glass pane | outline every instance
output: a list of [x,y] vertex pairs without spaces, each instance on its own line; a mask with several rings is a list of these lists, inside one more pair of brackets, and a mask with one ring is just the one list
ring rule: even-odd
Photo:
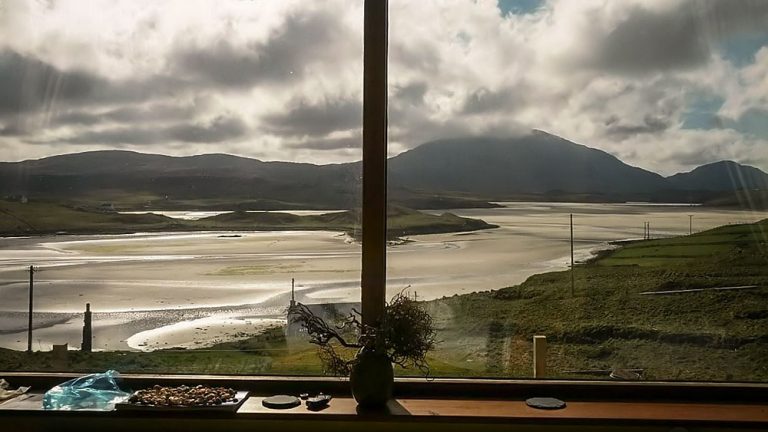
[[[533,377],[533,336],[545,336],[548,347],[540,352],[546,366],[538,376],[552,378],[767,381],[766,357],[768,204],[768,3],[720,1],[571,1],[519,0],[441,2],[390,1],[390,144],[389,175],[390,235],[400,239],[388,248],[388,289],[391,295],[406,288],[432,313],[440,342],[431,356],[431,373],[436,376]],[[404,218],[424,218],[422,227],[408,230],[398,226]]]
[[[111,1],[0,2],[0,247],[0,370],[118,370],[122,372],[265,373],[321,373],[314,347],[286,326],[286,309],[293,300],[309,304],[330,304],[344,311],[360,302],[360,175],[362,90],[362,2],[353,0],[310,3],[302,1]],[[32,336],[28,337],[29,266],[34,266]],[[55,345],[67,344],[70,351],[86,348],[90,341],[93,353],[48,354]],[[92,334],[83,336],[86,305],[91,309]],[[29,341],[35,356],[24,356]]]

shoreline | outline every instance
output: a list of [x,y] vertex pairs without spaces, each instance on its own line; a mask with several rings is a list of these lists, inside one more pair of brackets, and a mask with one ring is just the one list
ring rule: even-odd
[[[249,338],[277,324],[285,322],[280,312],[287,307],[288,294],[277,294],[259,303],[188,307],[180,307],[168,309],[148,309],[124,311],[93,312],[94,350],[117,352],[123,351],[146,352],[167,349],[202,349],[218,343],[232,342]],[[82,323],[82,314],[67,312],[38,312],[58,319],[54,322],[33,326],[33,331],[66,327],[77,329]],[[599,254],[613,250],[609,241],[596,247],[584,248],[581,252],[581,256],[590,256],[587,260],[576,261],[578,265],[597,258]],[[546,267],[541,271],[535,271],[529,277],[562,271],[564,266],[553,264],[568,256],[538,263]],[[26,329],[12,332],[0,332],[0,340],[15,336],[26,342]],[[302,292],[306,300],[322,300],[311,293]],[[478,292],[492,292],[508,287],[497,287]],[[8,312],[21,316],[25,322],[27,314],[23,312]],[[256,332],[246,333],[243,328],[253,328]],[[333,304],[336,303],[319,301],[315,304]],[[106,340],[110,341],[102,345],[99,340]],[[252,322],[267,324],[253,326]]]
[[[136,334],[216,315],[216,320],[275,317],[289,302],[290,279],[298,276],[297,300],[307,303],[338,303],[359,296],[359,247],[351,244],[344,231],[295,230],[257,230],[191,230],[163,231],[145,230],[126,235],[116,234],[17,237],[4,243],[0,252],[5,257],[0,288],[7,307],[16,311],[17,323],[3,327],[19,331],[0,332],[0,346],[26,348],[25,319],[26,293],[24,264],[37,263],[46,271],[37,281],[41,286],[36,310],[60,310],[53,325],[35,317],[36,336],[51,343],[80,342],[83,306],[86,300],[96,307],[108,305],[112,312],[95,312],[95,338],[107,332],[107,349],[132,350],[125,341]],[[655,220],[656,231],[665,236],[688,230],[688,218],[682,211],[652,210],[628,206],[558,208],[537,202],[535,207],[455,210],[458,215],[489,220],[501,228],[461,233],[410,235],[409,242],[389,248],[388,287],[394,290],[411,285],[423,300],[497,290],[523,283],[531,277],[569,268],[567,214],[573,212],[579,217],[576,264],[587,264],[624,243],[635,241],[641,224],[633,221]],[[720,226],[758,215],[703,212],[696,216],[699,226]],[[242,237],[221,236],[232,231],[247,234]],[[103,349],[105,344],[97,341],[93,347]],[[285,235],[292,232],[305,235]]]

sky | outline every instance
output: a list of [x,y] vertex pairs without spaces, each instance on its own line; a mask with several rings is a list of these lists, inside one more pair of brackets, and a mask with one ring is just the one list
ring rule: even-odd
[[[726,158],[768,170],[768,0],[390,0],[389,53],[389,151],[392,156],[434,139],[482,135],[517,137],[537,128],[581,144],[605,150],[627,163],[667,175]],[[267,160],[332,163],[360,160],[361,148],[362,74],[362,0],[297,0],[63,1],[0,0],[0,160],[12,161],[100,149],[122,149],[174,155],[227,153]]]

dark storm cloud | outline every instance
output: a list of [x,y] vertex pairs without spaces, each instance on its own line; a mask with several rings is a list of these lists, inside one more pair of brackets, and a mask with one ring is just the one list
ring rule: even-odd
[[193,143],[214,143],[239,138],[245,135],[247,131],[247,127],[240,119],[227,117],[219,117],[207,124],[182,124],[161,128],[120,127],[96,131],[89,131],[75,135],[70,138],[58,139],[53,142],[43,142],[47,144],[54,143],[81,144],[85,145],[96,144],[128,144],[139,145],[164,144],[172,140]]
[[428,90],[428,84],[423,81],[418,81],[416,82],[412,82],[405,85],[395,87],[394,97],[398,100],[417,106],[424,104],[424,98]]
[[194,116],[195,112],[195,108],[190,106],[167,104],[154,104],[147,106],[140,107],[132,106],[122,107],[104,113],[103,117],[112,121],[123,123],[142,122],[158,122],[178,120],[183,120]]
[[56,126],[68,125],[91,126],[102,123],[152,123],[182,120],[190,118],[195,115],[195,111],[194,107],[186,106],[180,106],[169,104],[154,104],[147,106],[126,106],[102,112],[74,111],[69,111],[58,114],[51,119],[51,125]]
[[82,101],[88,98],[100,87],[105,86],[105,81],[98,77],[81,71],[74,71],[64,72],[52,66],[37,59],[23,56],[13,51],[8,50],[0,52],[0,116],[5,115],[22,113],[36,110],[59,101],[67,102]]
[[647,134],[660,133],[668,129],[672,126],[672,121],[668,118],[658,116],[646,115],[641,124],[631,124],[621,123],[617,116],[611,116],[605,123],[606,129],[606,133],[611,136],[622,139],[639,134]]
[[334,101],[328,100],[318,104],[310,104],[300,101],[286,112],[269,115],[263,118],[266,129],[276,135],[300,136],[304,135],[315,136],[324,136],[336,131],[345,131],[360,127],[362,120],[362,103],[358,100],[347,99]]
[[[173,77],[155,75],[142,79],[119,81],[113,81],[82,71],[63,71],[36,58],[23,56],[13,51],[7,50],[0,52],[0,116],[15,115],[38,111],[43,109],[58,110],[63,108],[118,103],[134,103],[157,98],[175,97],[190,87],[190,83]],[[94,124],[99,120],[86,113],[69,112],[57,117],[60,122],[85,125]]]
[[522,93],[518,90],[507,88],[501,89],[497,91],[492,91],[486,88],[481,88],[470,93],[464,101],[461,112],[465,114],[479,114],[501,110],[508,111],[516,106],[520,106],[523,102]]
[[626,73],[641,73],[660,70],[690,68],[703,64],[709,59],[710,49],[707,41],[703,36],[703,29],[695,9],[682,7],[671,13],[659,13],[635,6],[626,20],[622,22],[602,40],[598,47],[597,67],[612,71]]
[[446,120],[439,120],[431,118],[428,112],[422,109],[414,109],[410,107],[400,107],[394,106],[390,108],[389,125],[389,139],[400,142],[404,149],[412,148],[432,140],[468,135],[472,134],[471,128],[464,121]]
[[299,149],[322,150],[334,150],[356,148],[362,148],[362,138],[359,134],[355,134],[355,136],[350,137],[334,138],[311,140],[304,142],[300,142],[286,143],[285,146],[289,148]]
[[17,125],[17,124],[13,123],[5,126],[0,126],[0,136],[18,136],[23,135],[27,133],[27,131]]
[[440,66],[442,62],[439,52],[434,45],[427,43],[406,44],[395,40],[390,40],[389,55],[390,59],[391,69],[400,69],[413,70],[425,73],[430,76],[434,76],[440,73]]
[[763,31],[768,21],[768,2],[761,0],[690,0],[671,10],[660,12],[649,10],[640,6],[633,7],[626,19],[618,24],[609,34],[596,44],[595,67],[619,73],[636,74],[657,71],[693,68],[704,64],[709,60],[711,52],[717,48],[713,44],[737,33]]
[[247,126],[239,119],[235,118],[219,117],[209,124],[205,125],[193,124],[195,125],[179,125],[171,127],[166,130],[167,136],[178,141],[201,143],[212,142],[219,142],[241,137],[247,133]]
[[330,13],[323,12],[307,15],[291,15],[285,22],[265,43],[254,43],[241,47],[236,47],[224,38],[211,46],[181,49],[175,56],[175,67],[180,74],[190,76],[215,85],[230,87],[250,87],[258,83],[269,83],[293,81],[302,77],[306,66],[312,61],[319,59],[333,60],[338,54],[339,47],[338,42],[344,39],[344,30],[340,25],[340,21]]
[[104,130],[94,131],[87,131],[68,138],[58,139],[54,141],[35,142],[35,143],[48,144],[60,143],[89,145],[94,144],[128,144],[141,145],[154,144],[164,140],[164,136],[162,132],[157,130],[128,127],[122,127]]
[[52,119],[51,123],[55,125],[81,125],[88,126],[101,123],[101,115],[92,114],[87,112],[77,111],[70,111],[57,115]]
[[720,38],[733,34],[742,33],[764,32],[768,23],[768,2],[761,0],[712,0],[706,1],[698,0],[690,0],[685,7],[692,8],[699,7],[701,19],[706,29]]

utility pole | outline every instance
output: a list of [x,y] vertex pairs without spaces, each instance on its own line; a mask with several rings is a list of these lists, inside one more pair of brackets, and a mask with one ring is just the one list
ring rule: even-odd
[[29,273],[29,301],[28,324],[28,341],[27,352],[32,353],[32,339],[33,317],[33,296],[34,278],[34,274],[37,270],[31,264],[28,271]]
[[93,339],[92,326],[92,313],[90,309],[90,303],[86,303],[86,309],[84,315],[83,338],[82,336],[81,352],[92,352],[92,343]]
[[692,235],[692,222],[693,214],[689,214],[689,235]]
[[573,225],[573,214],[570,214],[570,243],[571,265],[570,273],[571,281],[571,295],[573,298],[575,294],[574,281],[574,248]]

